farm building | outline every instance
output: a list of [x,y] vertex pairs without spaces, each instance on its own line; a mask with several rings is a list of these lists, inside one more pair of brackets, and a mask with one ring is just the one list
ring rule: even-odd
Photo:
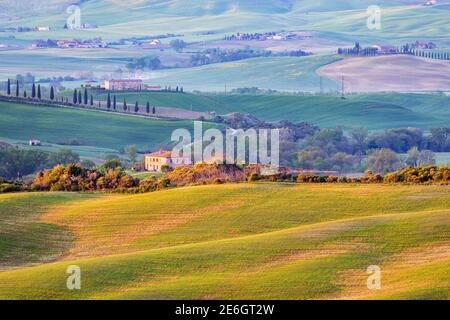
[[34,29],[36,29],[36,31],[50,31],[50,27],[48,26],[38,26]]
[[378,54],[393,54],[398,53],[398,48],[395,47],[390,45],[374,45],[370,48],[376,49]]
[[40,146],[41,144],[42,143],[38,140],[34,139],[30,140],[29,141],[29,146]]
[[106,90],[115,90],[119,91],[134,90],[140,90],[144,89],[144,85],[142,80],[138,79],[113,79],[111,80],[107,80],[104,82],[104,86]]
[[144,166],[146,171],[161,172],[163,166],[167,166],[173,168],[184,165],[190,165],[192,161],[188,158],[172,158],[172,155],[170,151],[160,150],[150,154],[146,154],[144,157]]
[[153,86],[145,85],[144,88],[146,91],[160,91],[162,90],[161,86]]
[[437,0],[430,0],[428,1],[422,5],[426,6],[433,6],[437,4]]

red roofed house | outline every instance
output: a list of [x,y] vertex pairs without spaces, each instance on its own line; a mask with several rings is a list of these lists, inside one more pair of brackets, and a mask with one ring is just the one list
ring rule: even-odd
[[144,166],[146,171],[162,172],[162,166],[167,166],[173,168],[184,165],[191,165],[191,160],[187,158],[180,158],[182,157],[172,158],[171,151],[160,150],[150,154],[146,154],[144,157]]
[[133,90],[139,91],[143,89],[144,87],[143,81],[139,79],[113,79],[111,80],[107,80],[104,82],[104,86],[106,90],[114,90],[118,91]]

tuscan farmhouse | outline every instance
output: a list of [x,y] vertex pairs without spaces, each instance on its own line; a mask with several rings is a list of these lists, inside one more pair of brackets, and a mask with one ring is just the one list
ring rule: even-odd
[[113,79],[111,80],[107,80],[104,82],[104,86],[106,90],[124,91],[129,90],[142,90],[145,88],[142,80],[138,79]]
[[168,166],[169,168],[173,168],[184,165],[191,165],[191,159],[187,158],[172,158],[172,155],[170,151],[160,150],[150,154],[146,154],[144,157],[144,167],[146,171],[161,172],[163,166]]

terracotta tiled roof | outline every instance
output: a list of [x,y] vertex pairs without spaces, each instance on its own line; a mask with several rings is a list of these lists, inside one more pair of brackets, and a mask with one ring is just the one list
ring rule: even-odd
[[108,81],[113,82],[120,82],[118,83],[123,82],[142,82],[142,80],[138,79],[112,79]]
[[144,156],[156,157],[171,158],[171,151],[161,150],[148,154],[147,154]]

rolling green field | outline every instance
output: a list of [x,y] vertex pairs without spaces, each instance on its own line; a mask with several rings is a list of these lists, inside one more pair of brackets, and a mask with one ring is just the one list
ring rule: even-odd
[[[341,59],[332,55],[320,55],[318,56],[296,57],[279,57],[257,58],[225,63],[221,63],[192,68],[181,68],[146,71],[141,74],[145,82],[151,85],[170,86],[182,86],[188,91],[198,90],[203,91],[223,91],[226,84],[229,89],[244,87],[256,87],[286,91],[320,92],[320,78],[316,73],[316,69]],[[148,55],[157,55],[162,56],[160,52],[136,50],[116,49],[84,49],[76,50],[54,49],[36,50],[0,51],[0,79],[30,72],[38,78],[45,78],[64,75],[78,76],[90,72],[99,78],[103,77],[110,78],[115,71],[119,69],[126,70],[125,65],[132,57]],[[323,77],[322,82],[325,92],[339,90],[340,84]],[[81,80],[73,83],[67,82],[62,83],[66,87],[83,84]]]
[[[386,94],[352,95],[343,100],[339,97],[327,96],[261,95],[206,94],[144,93],[117,94],[120,102],[124,97],[129,101],[137,100],[143,105],[148,101],[153,105],[164,107],[174,107],[205,112],[214,111],[220,115],[236,112],[253,115],[267,121],[275,121],[287,119],[294,122],[307,121],[322,127],[332,127],[341,126],[346,129],[359,126],[365,126],[373,130],[401,127],[416,127],[428,130],[433,127],[444,126],[449,122],[450,97],[442,95],[402,94]],[[43,142],[42,150],[53,151],[63,147],[70,147],[81,156],[98,162],[109,154],[117,154],[118,149],[134,143],[140,150],[151,150],[169,143],[172,131],[178,128],[187,128],[192,131],[193,125],[191,120],[168,121],[91,111],[32,106],[0,102],[0,140],[26,148],[26,144],[29,139],[37,139]],[[80,146],[66,146],[67,143],[75,140],[79,142]],[[206,122],[205,129],[214,125]]]
[[[46,142],[56,144],[61,141],[79,140],[83,146],[91,146],[116,150],[128,145],[135,144],[141,149],[151,150],[163,144],[170,143],[171,135],[174,129],[183,128],[193,131],[193,121],[182,120],[178,121],[159,120],[100,112],[15,104],[0,102],[0,138],[28,141],[30,139],[36,139]],[[212,125],[206,123],[203,127],[207,128]]]
[[[237,184],[231,185],[189,187],[133,196],[111,195],[87,195],[56,193],[0,195],[0,243],[6,250],[1,250],[0,298],[7,299],[316,299],[450,299],[450,247],[448,236],[450,229],[450,191],[449,187],[429,186]],[[81,291],[66,290],[67,267],[75,264],[81,268]],[[382,268],[381,290],[368,290],[366,268],[374,264]],[[23,225],[33,231],[33,237],[23,237]]]
[[[154,105],[165,107],[174,107],[203,112],[213,111],[220,115],[238,112],[245,114],[250,114],[267,121],[289,120],[294,122],[307,121],[323,127],[329,127],[342,126],[346,128],[358,126],[364,126],[374,130],[398,127],[417,127],[425,129],[448,124],[450,120],[450,97],[437,94],[410,94],[388,93],[350,95],[344,100],[336,96],[313,96],[246,94],[202,94],[148,93],[117,94],[119,101],[125,97],[128,101],[139,101],[142,105],[148,101]],[[98,99],[106,99],[105,94]]]
[[[316,92],[320,92],[320,77],[316,74],[316,70],[321,67],[339,60],[340,58],[330,55],[319,56],[297,57],[283,57],[261,58],[248,59],[239,61],[215,64],[198,67],[167,70],[154,71],[150,73],[150,79],[145,82],[165,85],[169,85],[173,87],[180,85],[189,91],[197,90],[205,92],[212,91],[216,91],[223,92],[226,84],[229,89],[247,87],[254,87],[284,91],[293,91]],[[323,77],[322,81],[325,92],[339,90],[340,84]]]
[[[338,38],[354,41],[356,37],[361,41],[368,42],[407,40],[433,40],[449,46],[448,36],[449,28],[447,21],[449,6],[444,4],[432,7],[410,5],[411,1],[405,0],[376,2],[382,8],[383,22],[382,30],[377,31],[369,30],[366,26],[367,15],[366,8],[374,3],[368,0],[360,1],[321,2],[309,0],[279,1],[268,0],[264,1],[236,1],[224,0],[187,2],[180,0],[173,1],[168,4],[164,1],[132,1],[125,3],[113,2],[102,0],[84,2],[81,6],[83,22],[99,25],[99,29],[68,31],[62,28],[68,16],[64,10],[71,2],[63,0],[57,1],[61,6],[51,3],[49,10],[42,10],[41,4],[35,7],[28,5],[18,11],[15,7],[6,8],[14,12],[25,12],[34,8],[39,15],[24,14],[20,20],[9,21],[5,19],[0,26],[21,25],[27,26],[46,25],[53,27],[53,31],[38,33],[27,33],[20,36],[24,39],[30,39],[55,37],[64,38],[84,38],[101,35],[106,39],[117,39],[129,36],[152,35],[182,32],[186,39],[200,41],[222,38],[227,33],[283,30],[318,30]],[[207,36],[198,36],[199,31],[212,31],[215,33]]]
[[[440,52],[450,49],[448,16],[450,5],[426,6],[411,6],[409,1],[379,1],[382,11],[382,30],[369,30],[366,24],[367,16],[366,9],[371,1],[347,1],[338,3],[310,1],[268,1],[263,4],[250,1],[204,1],[187,4],[183,1],[173,1],[169,4],[156,1],[137,1],[122,3],[100,0],[81,3],[82,22],[98,25],[98,29],[78,30],[64,30],[63,26],[68,16],[65,12],[66,1],[57,1],[57,10],[44,11],[39,5],[34,8],[42,15],[26,15],[20,19],[0,22],[0,27],[34,26],[41,25],[53,27],[49,32],[0,33],[0,43],[17,44],[22,49],[0,51],[0,72],[4,78],[20,73],[31,72],[39,77],[60,76],[79,76],[81,72],[93,72],[97,78],[112,77],[113,72],[120,68],[124,70],[128,59],[139,56],[168,54],[157,50],[139,50],[130,45],[108,49],[78,49],[74,50],[54,49],[26,50],[34,39],[88,39],[101,36],[106,42],[125,38],[163,35],[171,32],[189,43],[204,43],[207,48],[209,42],[223,39],[227,35],[238,32],[260,32],[290,30],[313,31],[318,37],[350,43],[358,41],[364,46],[376,44],[392,44],[397,46],[418,41],[432,41],[436,43]],[[198,67],[151,71],[147,70],[141,76],[149,83],[163,85],[183,85],[187,90],[222,91],[226,83],[231,88],[249,86],[294,91],[319,91],[319,79],[315,72],[331,56],[315,56],[304,58],[266,58]],[[336,90],[340,85],[331,80],[324,79],[325,90]],[[166,44],[170,39],[162,39]],[[302,49],[301,42],[298,49]]]

